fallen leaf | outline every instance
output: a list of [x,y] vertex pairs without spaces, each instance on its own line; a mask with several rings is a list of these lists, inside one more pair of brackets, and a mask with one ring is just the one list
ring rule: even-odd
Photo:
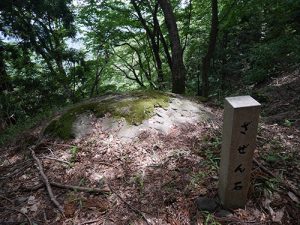
[[300,203],[300,202],[297,196],[293,193],[289,191],[288,194],[288,195],[292,200],[298,204]]
[[68,202],[64,204],[64,208],[65,216],[68,218],[74,217],[73,216],[77,208],[75,203],[73,202]]
[[273,213],[272,217],[272,221],[277,223],[281,223],[282,217],[283,219],[285,207],[284,207],[278,211]]
[[88,209],[95,210],[102,212],[104,212],[108,210],[109,206],[109,202],[107,200],[103,199],[93,198],[88,199],[84,200],[83,204],[83,208],[84,207]]
[[264,208],[268,210],[271,215],[273,215],[274,214],[274,210],[270,207],[270,203],[273,202],[268,198],[266,198],[262,203],[262,204],[264,207]]

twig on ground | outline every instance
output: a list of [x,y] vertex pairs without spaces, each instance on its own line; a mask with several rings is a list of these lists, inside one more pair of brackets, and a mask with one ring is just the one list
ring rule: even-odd
[[5,207],[0,207],[0,209],[5,209],[5,210],[17,212],[21,214],[25,217],[26,217],[27,221],[28,221],[29,225],[32,225],[33,224],[30,218],[24,213],[18,210]]
[[94,188],[81,187],[81,186],[66,185],[54,182],[50,182],[50,183],[52,186],[64,189],[68,189],[86,192],[91,193],[97,193],[108,194],[110,191],[104,189]]
[[54,196],[52,189],[49,183],[48,179],[43,170],[42,164],[41,163],[39,159],[37,158],[33,149],[31,149],[31,153],[33,158],[37,164],[37,168],[42,178],[42,180],[45,185],[47,189],[48,194],[50,198],[50,199],[63,215],[64,215],[64,211],[63,208],[58,202]]
[[51,148],[47,147],[47,151],[48,149],[49,151],[53,156],[54,154]]
[[75,147],[76,145],[63,144],[59,143],[46,142],[47,144],[52,145],[60,146],[69,147]]
[[[279,176],[277,176],[270,171],[260,163],[254,158],[253,157],[253,162],[264,172],[271,176],[272,178],[273,176],[275,178]],[[286,183],[282,182],[279,183],[285,188],[292,192],[298,197],[300,198],[300,193],[297,192],[297,190],[295,190]]]
[[62,163],[67,164],[69,167],[71,164],[69,162],[55,158],[47,156],[43,156],[42,158],[43,158],[56,161]]
[[[76,191],[80,191],[85,192],[97,194],[108,194],[111,192],[108,190],[97,188],[92,188],[77,186],[70,185],[66,185],[55,182],[49,182],[49,183],[51,186],[63,189],[68,189]],[[43,184],[39,184],[35,186],[31,187],[24,187],[21,189],[24,189],[26,191],[35,191],[43,187],[44,187],[44,182]]]
[[150,224],[144,215],[141,211],[132,206],[123,199],[118,193],[114,191],[108,181],[107,183],[109,188],[111,192],[115,194],[128,208],[137,214],[141,216],[144,221],[145,221],[147,225],[151,225]]
[[21,187],[22,191],[30,192],[39,190],[39,189],[44,187],[45,186],[44,183],[40,183],[40,184],[30,187],[23,186]]
[[112,164],[114,163],[108,163],[95,161],[97,162],[94,162],[100,165],[103,165],[109,167],[117,168],[118,167]]

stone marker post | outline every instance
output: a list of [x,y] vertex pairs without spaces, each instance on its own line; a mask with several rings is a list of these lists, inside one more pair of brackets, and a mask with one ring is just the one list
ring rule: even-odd
[[260,104],[250,96],[239,96],[237,97],[231,97],[225,98],[224,115],[222,142],[221,158],[219,176],[219,184],[218,191],[221,202],[225,208],[237,208],[244,207],[246,203],[248,191],[250,184],[250,174],[252,166],[253,155],[256,144],[256,139],[259,115],[260,111]]

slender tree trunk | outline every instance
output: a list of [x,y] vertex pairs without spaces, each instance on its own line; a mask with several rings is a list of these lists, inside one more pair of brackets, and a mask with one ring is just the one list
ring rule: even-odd
[[98,85],[100,80],[100,76],[102,73],[104,69],[104,66],[100,68],[98,66],[97,68],[94,82],[90,92],[90,97],[91,99],[94,95],[94,91],[95,93],[96,88]]
[[217,0],[211,0],[212,19],[211,20],[211,27],[209,39],[208,49],[206,55],[203,57],[202,62],[202,96],[207,97],[209,96],[209,76],[210,62],[215,50],[217,37],[218,33],[218,4]]
[[10,80],[10,79],[6,71],[6,68],[3,54],[2,53],[3,49],[0,45],[0,94],[3,91],[10,91],[12,90],[12,86]]
[[222,45],[221,45],[224,52],[225,49],[225,54],[223,56],[221,60],[222,64],[221,75],[221,90],[224,91],[225,91],[226,86],[226,82],[227,72],[225,68],[225,66],[227,63],[227,56],[226,51],[228,43],[228,32],[225,32],[223,36]]
[[157,80],[159,87],[162,82],[163,82],[164,78],[164,76],[162,68],[162,63],[159,51],[159,39],[156,40],[156,33],[158,33],[159,25],[157,18],[158,5],[156,5],[154,11],[152,12],[153,22],[153,26],[154,24],[153,30],[151,30],[143,16],[141,10],[139,6],[135,0],[131,0],[131,4],[133,5],[135,10],[142,25],[146,32],[146,33],[150,40],[150,45],[154,56],[155,62],[157,69],[157,74],[158,78]]
[[176,93],[181,94],[185,93],[185,78],[186,72],[185,67],[183,61],[183,53],[178,30],[176,22],[176,20],[171,4],[168,0],[158,0],[158,4],[159,3],[164,15],[166,24],[168,31],[171,45],[172,57],[172,70],[171,68],[172,76],[172,92]]

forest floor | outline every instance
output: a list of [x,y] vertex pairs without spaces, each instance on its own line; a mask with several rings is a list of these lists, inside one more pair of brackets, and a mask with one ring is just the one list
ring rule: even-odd
[[[183,111],[179,114],[180,107],[168,107],[174,113],[178,112],[178,118],[170,120],[166,117],[170,111],[158,108],[155,116],[149,119],[138,132],[121,121],[112,121],[108,118],[97,119],[90,117],[91,126],[88,133],[80,133],[75,139],[66,141],[56,139],[40,138],[41,126],[26,132],[7,147],[1,149],[0,168],[0,224],[116,224],[169,224],[174,225],[195,224],[299,224],[300,202],[299,198],[300,162],[299,96],[300,78],[299,72],[277,78],[264,87],[257,90],[263,103],[263,111],[258,133],[257,144],[249,194],[249,200],[245,208],[234,210],[224,210],[219,204],[210,212],[199,211],[195,202],[200,195],[217,200],[218,169],[220,157],[222,116],[223,110],[211,103],[199,104],[200,111],[194,110],[194,101],[182,100],[190,106],[181,107]],[[40,172],[35,165],[31,149],[40,161],[53,191],[53,196],[64,211],[64,216],[60,213],[59,208],[53,204],[46,189],[41,180]],[[202,113],[201,120],[193,119],[193,113]],[[83,190],[67,185],[81,186],[90,188]],[[113,123],[107,127],[108,121]],[[168,123],[167,127],[161,125]]]

